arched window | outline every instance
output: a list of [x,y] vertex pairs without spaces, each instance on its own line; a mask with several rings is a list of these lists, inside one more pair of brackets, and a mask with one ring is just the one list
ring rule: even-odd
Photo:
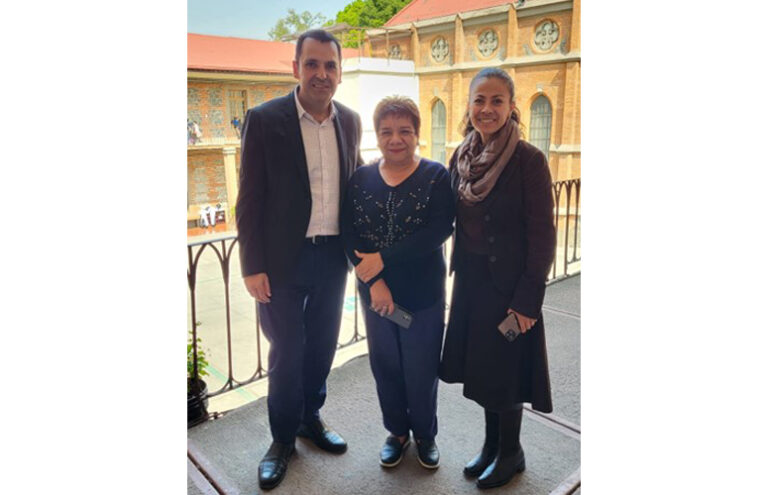
[[446,111],[445,106],[442,101],[438,99],[434,104],[432,108],[431,151],[431,155],[432,159],[443,164],[446,164]]
[[548,152],[550,145],[550,140],[552,116],[552,109],[548,99],[545,96],[541,95],[532,103],[531,110],[530,135],[530,143],[540,149],[548,159]]

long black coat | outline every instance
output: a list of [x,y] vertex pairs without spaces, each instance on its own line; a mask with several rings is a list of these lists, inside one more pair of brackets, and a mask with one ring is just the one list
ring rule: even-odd
[[[469,255],[463,247],[460,236],[455,236],[454,250],[451,261],[451,270],[455,272],[453,297],[441,364],[440,376],[446,383],[463,382],[465,396],[492,410],[506,410],[520,402],[530,402],[535,409],[550,413],[552,409],[543,321],[541,312],[548,273],[554,258],[556,238],[553,214],[552,182],[546,158],[537,148],[521,140],[490,194],[474,208],[482,208],[483,232],[490,248],[489,256]],[[506,316],[507,307],[538,320],[534,327],[510,343],[501,334],[496,327]],[[458,180],[455,155],[449,160],[453,191],[457,192]],[[457,232],[461,229],[462,216],[457,217]]]
[[[305,153],[294,93],[265,102],[247,112],[243,125],[240,175],[236,214],[242,276],[266,272],[272,284],[286,281],[303,244],[311,214],[312,200]],[[362,132],[359,115],[345,106],[335,101],[337,116],[334,120],[340,163],[340,209],[343,202],[346,183],[361,162],[359,147]],[[344,260],[342,251],[338,255]]]

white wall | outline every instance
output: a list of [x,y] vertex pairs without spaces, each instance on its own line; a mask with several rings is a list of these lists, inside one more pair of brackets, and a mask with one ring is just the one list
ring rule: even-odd
[[357,57],[342,60],[342,83],[338,86],[334,99],[348,106],[359,113],[362,121],[363,131],[361,150],[364,160],[367,162],[381,155],[377,147],[373,121],[373,113],[376,106],[381,99],[387,96],[399,95],[411,98],[418,107],[419,89],[418,82],[413,61],[392,60],[373,58]]

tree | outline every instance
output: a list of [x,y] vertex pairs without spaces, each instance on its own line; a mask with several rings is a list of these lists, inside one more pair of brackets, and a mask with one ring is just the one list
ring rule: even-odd
[[381,26],[385,23],[410,2],[412,0],[365,0],[364,3],[365,4],[360,15],[360,20],[363,26],[377,27]]
[[[346,23],[351,26],[356,27],[380,27],[410,2],[412,0],[354,0],[341,11],[337,13],[336,19],[336,23]],[[352,30],[345,36],[344,47],[357,47],[362,36],[362,31],[358,30]]]
[[288,9],[288,15],[278,20],[274,27],[268,33],[270,40],[280,40],[284,37],[291,34],[303,32],[314,27],[318,27],[327,22],[325,16],[319,13],[313,13],[306,11],[298,13],[293,9]]

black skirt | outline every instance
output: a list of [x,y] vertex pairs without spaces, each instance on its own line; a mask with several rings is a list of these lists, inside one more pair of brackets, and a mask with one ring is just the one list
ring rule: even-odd
[[463,394],[483,407],[492,411],[508,411],[518,403],[529,402],[535,410],[547,413],[552,412],[552,405],[543,317],[539,315],[537,322],[529,331],[509,343],[496,327],[506,317],[511,297],[502,293],[493,285],[487,256],[469,253],[458,247],[451,307],[440,368],[440,378],[447,383],[464,383]]

